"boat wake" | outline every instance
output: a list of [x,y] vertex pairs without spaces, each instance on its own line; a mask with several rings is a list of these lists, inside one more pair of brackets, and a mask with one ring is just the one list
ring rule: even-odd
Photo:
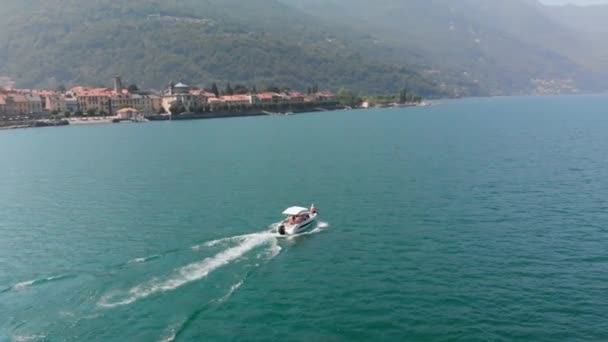
[[47,336],[43,334],[38,334],[34,335],[14,335],[12,339],[12,341],[17,342],[31,342],[42,341],[46,341]]
[[[196,321],[201,314],[205,311],[206,307],[200,309],[195,311],[191,314],[182,322],[173,326],[168,329],[170,331],[169,335],[161,339],[160,342],[171,342],[175,340],[185,332],[187,331],[191,324]],[[233,293],[239,289],[243,284],[246,280],[247,276],[231,286],[229,290],[223,297],[211,301],[207,304],[216,304],[220,305],[231,297]]]
[[[274,234],[266,232],[252,234],[240,237],[229,238],[223,240],[238,241],[236,245],[225,249],[214,256],[190,264],[174,270],[170,276],[162,280],[155,279],[131,288],[126,295],[113,295],[105,296],[99,301],[98,305],[102,307],[109,308],[126,305],[155,294],[174,290],[189,283],[206,278],[212,272],[239,259],[249,252],[264,245],[268,245],[270,251],[275,251],[280,248],[277,243]],[[278,252],[269,254],[276,256]]]
[[136,258],[129,261],[128,263],[131,264],[145,263],[158,259],[162,258],[162,255],[152,255],[152,256],[141,258]]
[[241,243],[251,238],[264,233],[258,233],[252,234],[242,235],[224,238],[219,239],[210,241],[199,245],[192,246],[191,249],[195,251],[198,251],[205,248],[210,248],[231,243]]
[[[201,280],[207,277],[213,272],[225,266],[238,261],[254,250],[259,250],[256,258],[268,261],[280,254],[282,248],[279,244],[279,238],[283,237],[276,232],[279,223],[272,225],[268,230],[257,233],[223,238],[190,247],[194,251],[199,251],[208,248],[224,247],[225,248],[213,256],[204,259],[173,270],[166,278],[156,278],[133,287],[125,293],[113,293],[102,296],[97,305],[104,308],[112,308],[127,305],[156,294],[171,291],[190,283]],[[330,225],[325,222],[319,222],[315,228],[310,231],[288,237],[291,239],[321,232]],[[228,293],[223,297],[217,300],[218,303],[224,302],[243,284],[244,279],[232,286]],[[162,255],[154,255],[149,257],[133,259],[129,263],[145,263],[152,260],[162,258]],[[261,251],[260,247],[265,247]]]
[[307,232],[303,232],[303,233],[297,235],[297,236],[308,235],[316,234],[321,232],[328,228],[329,228],[329,223],[320,221],[315,228]]
[[0,293],[10,292],[15,291],[19,291],[25,289],[29,287],[40,285],[51,282],[67,279],[74,277],[71,275],[59,275],[57,276],[53,276],[32,280],[21,282],[7,288],[0,290]]

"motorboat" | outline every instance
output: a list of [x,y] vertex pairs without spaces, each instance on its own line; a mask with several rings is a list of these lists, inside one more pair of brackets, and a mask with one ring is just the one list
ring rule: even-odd
[[314,204],[310,207],[312,208],[308,208],[297,206],[291,207],[286,209],[283,213],[287,218],[281,222],[278,228],[278,233],[281,235],[292,235],[297,234],[303,231],[312,226],[318,215],[318,211]]

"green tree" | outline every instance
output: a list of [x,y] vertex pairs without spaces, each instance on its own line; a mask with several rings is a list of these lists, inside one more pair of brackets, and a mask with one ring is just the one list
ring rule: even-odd
[[138,86],[136,84],[132,84],[128,86],[128,89],[127,87],[129,93],[137,93],[139,90]]
[[216,83],[213,83],[211,88],[211,92],[214,93],[217,98],[220,95],[218,87]]
[[96,115],[97,111],[96,109],[91,108],[86,111],[87,116],[92,117]]
[[165,111],[163,107],[162,109],[162,106],[158,109],[157,114],[165,114]]
[[252,94],[256,94],[258,93],[257,88],[255,85],[253,85],[251,91]]
[[184,105],[180,102],[176,102],[172,104],[170,108],[170,112],[171,114],[176,116],[181,115],[181,114],[186,112],[187,110]]
[[106,111],[102,110],[99,112],[100,117],[101,116],[106,117],[108,114]]
[[273,85],[271,85],[266,88],[266,92],[280,93],[281,91],[282,90],[278,87]]
[[82,110],[79,109],[75,111],[74,116],[77,117],[82,117],[84,114]]
[[234,87],[233,93],[236,94],[242,95],[243,94],[247,94],[249,93],[249,89],[246,86],[238,84]]
[[346,106],[353,107],[357,105],[361,102],[361,99],[357,96],[350,90],[342,88],[337,94],[338,100],[341,105]]
[[404,103],[408,102],[408,92],[407,88],[404,87],[402,91],[400,92],[399,99],[399,103]]
[[69,118],[73,115],[72,114],[70,111],[67,110],[63,113],[64,117]]
[[50,118],[54,119],[58,116],[59,112],[57,110],[53,110],[52,112],[51,110],[50,117]]
[[227,85],[224,92],[225,95],[234,95],[234,91],[230,84],[231,83],[227,83]]
[[61,84],[56,88],[56,91],[63,93],[65,93],[67,89],[65,85]]

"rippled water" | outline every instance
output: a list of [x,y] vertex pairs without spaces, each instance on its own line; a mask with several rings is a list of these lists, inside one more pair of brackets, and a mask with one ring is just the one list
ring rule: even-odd
[[[5,131],[0,133],[0,341],[67,341],[312,340],[608,340],[608,229],[608,134],[608,96],[476,99],[446,102],[436,107],[324,113],[278,117]],[[270,230],[286,206],[314,203],[321,209],[321,221],[312,233],[290,239],[278,239]]]

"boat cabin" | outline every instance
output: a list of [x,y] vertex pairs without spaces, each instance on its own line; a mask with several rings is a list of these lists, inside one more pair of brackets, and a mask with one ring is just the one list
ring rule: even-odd
[[287,209],[283,212],[283,215],[289,216],[288,217],[285,221],[292,224],[296,224],[304,221],[310,218],[311,214],[309,209],[307,208],[295,206],[296,207],[291,207]]

